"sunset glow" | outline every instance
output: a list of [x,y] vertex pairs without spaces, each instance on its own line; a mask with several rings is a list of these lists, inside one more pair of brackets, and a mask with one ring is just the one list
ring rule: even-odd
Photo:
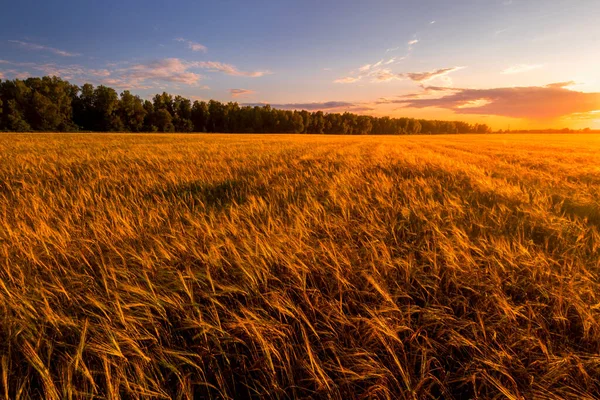
[[[108,85],[120,91],[129,90],[145,99],[162,90],[194,99],[236,101],[242,104],[270,104],[289,109],[305,109],[341,112],[348,111],[377,116],[410,117],[487,123],[495,129],[584,128],[600,129],[599,26],[600,3],[596,1],[532,0],[466,0],[358,1],[254,2],[250,4],[236,0],[214,3],[183,1],[173,4],[151,4],[141,1],[88,3],[68,0],[60,3],[15,2],[0,17],[0,79],[20,79],[32,76],[57,75],[76,84]],[[28,15],[26,24],[14,15]]]

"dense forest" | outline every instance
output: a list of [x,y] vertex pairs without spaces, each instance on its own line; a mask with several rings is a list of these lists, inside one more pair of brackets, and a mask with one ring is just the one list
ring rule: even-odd
[[442,121],[405,118],[375,117],[350,113],[332,113],[282,110],[264,106],[241,106],[236,102],[222,103],[214,100],[192,102],[186,98],[165,93],[155,95],[152,101],[142,99],[126,90],[119,94],[110,87],[85,84],[80,87],[56,77],[43,77],[0,81],[0,131],[36,131],[59,132],[82,131],[115,132],[212,132],[235,133],[304,133],[327,134],[402,134],[487,133],[492,131],[486,124],[470,124],[459,121]]

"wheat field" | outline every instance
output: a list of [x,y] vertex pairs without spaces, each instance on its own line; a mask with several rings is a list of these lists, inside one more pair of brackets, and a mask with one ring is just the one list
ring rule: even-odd
[[595,399],[600,397],[600,135],[482,135],[363,137],[268,135],[216,135],[0,134],[0,397],[7,399],[237,399],[241,398],[422,399]]

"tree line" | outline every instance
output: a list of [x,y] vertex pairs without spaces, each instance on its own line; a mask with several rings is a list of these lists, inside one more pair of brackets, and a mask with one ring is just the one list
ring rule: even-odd
[[375,117],[350,113],[333,113],[281,110],[268,106],[241,106],[235,102],[223,103],[215,100],[194,102],[179,95],[173,96],[165,92],[155,95],[152,100],[144,100],[125,89],[120,95],[114,89],[102,85],[95,87],[88,83],[80,87],[60,78],[46,77],[0,81],[0,131],[15,131],[19,132],[36,131],[59,132],[91,131],[104,132],[183,132],[264,133],[362,134],[403,134],[488,133],[492,131],[486,124],[471,124],[460,121],[442,121],[405,118]]

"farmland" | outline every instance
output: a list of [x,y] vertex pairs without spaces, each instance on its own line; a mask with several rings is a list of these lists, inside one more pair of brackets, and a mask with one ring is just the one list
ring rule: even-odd
[[254,135],[0,134],[0,397],[8,399],[149,398],[378,398],[401,399],[446,398],[495,398],[594,399],[600,391],[600,135],[493,135],[387,136]]

